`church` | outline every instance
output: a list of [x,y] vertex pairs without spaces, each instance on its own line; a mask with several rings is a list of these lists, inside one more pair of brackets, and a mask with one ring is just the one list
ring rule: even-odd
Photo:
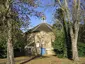
[[54,43],[55,37],[55,36],[52,29],[52,26],[47,23],[44,21],[43,22],[31,29],[25,33],[26,37],[27,45],[26,44],[25,49],[27,53],[25,54],[30,55],[44,55],[42,56],[54,55],[55,54],[53,50],[54,50],[52,46],[53,41]]

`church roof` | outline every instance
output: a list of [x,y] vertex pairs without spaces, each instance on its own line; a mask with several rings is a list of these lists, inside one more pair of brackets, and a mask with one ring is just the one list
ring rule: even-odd
[[52,32],[52,26],[46,23],[42,23],[38,25],[28,31],[29,32],[34,32],[43,31],[48,32]]

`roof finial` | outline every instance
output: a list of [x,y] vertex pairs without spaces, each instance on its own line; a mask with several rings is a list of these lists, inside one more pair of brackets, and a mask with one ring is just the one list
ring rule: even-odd
[[46,18],[44,15],[42,18],[42,22],[45,23],[46,21],[45,22]]

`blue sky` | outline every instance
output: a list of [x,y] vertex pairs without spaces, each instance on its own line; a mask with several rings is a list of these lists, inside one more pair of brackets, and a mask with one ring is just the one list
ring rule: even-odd
[[[53,15],[54,7],[50,7],[52,8],[49,8],[45,10],[43,9],[45,8],[41,9],[43,8],[39,8],[36,10],[43,12],[45,14],[46,18],[46,20],[45,21],[50,24],[54,23],[53,22]],[[34,26],[38,25],[38,24],[42,23],[43,20],[42,19],[35,16],[32,16],[31,19],[31,25]]]
[[[53,22],[53,14],[55,10],[54,6],[45,7],[47,6],[45,5],[48,5],[49,3],[49,5],[53,3],[53,1],[51,0],[41,0],[42,3],[40,5],[41,7],[36,8],[37,11],[42,12],[45,14],[46,18],[46,20],[45,21],[50,24],[54,23]],[[41,23],[42,23],[42,19],[39,18],[35,16],[32,16],[31,19],[31,26],[35,26]]]
[[[35,8],[31,6],[29,6],[29,5],[25,3],[26,4],[19,2],[19,0],[16,0],[15,3],[18,2],[18,4],[14,4],[13,6],[14,12],[15,10],[18,14],[19,18],[23,20],[24,21],[29,21],[30,18],[30,27],[33,27],[43,22],[42,21],[42,20],[39,16],[38,18],[34,12],[41,12],[46,16],[46,20],[45,21],[50,24],[54,23],[53,22],[53,14],[55,10],[54,6],[46,6],[49,5],[54,4],[54,0],[38,0],[39,3],[38,3],[40,7]],[[29,14],[26,13],[30,13],[31,10],[32,12],[33,13]],[[22,19],[23,16],[24,19]],[[30,10],[30,11],[29,12],[29,10]],[[26,19],[26,17],[27,17],[27,18]]]
[[[28,27],[25,29],[31,28],[41,23],[42,23],[42,21],[40,17],[42,16],[42,14],[39,18],[39,14],[37,15],[38,12],[42,12],[46,17],[46,22],[49,24],[53,24],[53,14],[55,13],[55,9],[57,9],[52,5],[54,5],[54,1],[56,0],[37,0],[38,2],[39,7],[33,7],[29,5],[26,3],[20,3],[22,2],[19,3],[19,0],[15,0],[13,1],[17,2],[16,1],[18,2],[18,4],[14,4],[13,7],[15,12],[16,11],[18,14],[18,16],[21,20],[22,18],[22,22],[23,21],[26,23],[24,24],[29,23],[24,21],[29,21],[30,18],[30,23],[29,27]],[[71,8],[72,6],[72,0],[70,0],[70,4],[69,4]],[[82,4],[84,4],[85,6],[85,1],[83,0],[82,0]],[[57,5],[57,7],[58,7],[58,6]],[[29,13],[29,14],[28,15],[28,13]],[[37,18],[37,16],[38,16],[38,17]],[[22,27],[22,29],[23,29],[23,28]]]

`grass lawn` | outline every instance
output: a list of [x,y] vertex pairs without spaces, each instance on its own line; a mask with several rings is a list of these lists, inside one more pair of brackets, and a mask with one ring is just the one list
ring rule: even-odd
[[[85,58],[81,57],[83,58],[79,58],[81,59],[77,62],[73,62],[73,61],[66,58],[58,58],[54,56],[51,56],[47,57],[19,57],[15,58],[15,62],[17,62],[14,64],[85,64]],[[6,64],[6,59],[0,59],[0,64]]]

